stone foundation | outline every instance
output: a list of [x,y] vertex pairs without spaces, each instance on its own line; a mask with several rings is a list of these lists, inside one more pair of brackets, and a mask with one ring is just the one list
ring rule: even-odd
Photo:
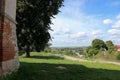
[[15,58],[7,61],[3,61],[2,64],[3,75],[13,73],[11,72],[16,72],[17,71],[19,67],[18,60],[18,56],[16,54]]

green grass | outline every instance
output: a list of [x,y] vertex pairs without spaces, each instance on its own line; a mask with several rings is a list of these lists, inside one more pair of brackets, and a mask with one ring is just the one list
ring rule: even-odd
[[24,55],[20,56],[20,63],[21,65],[19,70],[17,71],[19,72],[14,73],[11,75],[4,77],[1,79],[0,80],[120,80],[120,66],[111,64],[96,63],[88,62],[79,62],[75,61],[65,60],[61,58],[50,55],[52,54],[40,53],[34,53],[36,52],[32,53],[32,57],[30,58],[25,58]]

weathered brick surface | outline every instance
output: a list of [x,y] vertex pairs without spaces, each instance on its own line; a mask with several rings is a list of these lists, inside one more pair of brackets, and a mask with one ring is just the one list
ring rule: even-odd
[[0,5],[1,6],[0,19],[0,75],[4,74],[11,73],[14,71],[15,71],[19,68],[18,53],[17,45],[16,34],[16,29],[15,18],[16,14],[15,16],[16,12],[15,14],[16,6],[16,0],[2,0],[2,5]]
[[2,50],[2,29],[1,20],[1,16],[0,18],[0,65],[1,67],[2,57],[2,52],[1,54]]
[[19,68],[18,53],[17,55],[18,51],[17,47],[16,32],[16,27],[15,23],[14,23],[7,18],[5,16],[4,19],[3,23],[0,24],[3,26],[0,26],[0,31],[2,32],[0,38],[1,43],[0,41],[1,45],[0,50],[0,65],[1,69],[0,70],[0,74],[5,74],[10,73],[17,70]]
[[1,76],[3,72],[2,67],[0,67],[0,76]]
[[15,42],[16,42],[15,38],[16,39],[14,32],[13,34],[13,30],[15,27],[16,26],[12,23],[10,23],[12,22],[7,19],[5,19],[4,23],[3,36],[3,42],[2,40],[3,47],[2,45],[3,49],[3,61],[9,60],[14,58],[15,54],[17,53],[16,48],[17,47]]

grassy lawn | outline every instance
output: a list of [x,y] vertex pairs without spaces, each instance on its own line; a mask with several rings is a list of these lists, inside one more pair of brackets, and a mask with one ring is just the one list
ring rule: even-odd
[[17,73],[13,73],[12,75],[5,77],[2,78],[4,79],[0,79],[1,80],[120,80],[120,66],[111,64],[94,63],[90,62],[80,62],[67,60],[61,59],[63,58],[56,57],[46,53],[32,53],[32,57],[31,58],[27,58],[23,57],[25,55],[20,56],[20,64],[21,64],[20,68]]

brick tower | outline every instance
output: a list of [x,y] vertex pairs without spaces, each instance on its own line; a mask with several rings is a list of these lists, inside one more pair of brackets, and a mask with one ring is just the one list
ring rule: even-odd
[[19,68],[18,53],[17,45],[16,34],[16,19],[15,21],[16,13],[16,0],[0,0],[0,75],[4,75],[5,74],[10,73],[17,70]]

